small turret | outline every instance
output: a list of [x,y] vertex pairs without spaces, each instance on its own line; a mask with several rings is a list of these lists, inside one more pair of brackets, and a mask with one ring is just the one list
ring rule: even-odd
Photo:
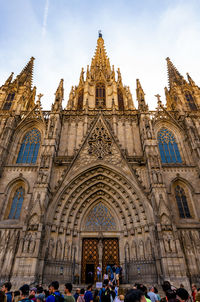
[[136,92],[138,104],[138,109],[141,111],[148,111],[148,106],[145,101],[145,94],[143,90],[140,82],[139,79],[136,79]]
[[62,101],[64,97],[64,91],[63,84],[64,80],[62,79],[61,79],[58,87],[55,94],[55,100],[53,105],[52,103],[52,111],[58,111],[62,110]]

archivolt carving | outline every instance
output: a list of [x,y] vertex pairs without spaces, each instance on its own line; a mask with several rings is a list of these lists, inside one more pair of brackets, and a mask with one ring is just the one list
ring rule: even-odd
[[[116,206],[122,214],[121,217],[129,217],[129,223],[133,223],[136,217],[137,222],[147,220],[142,201],[139,205],[139,199],[136,194],[132,187],[122,176],[102,167],[98,167],[100,168],[93,169],[81,175],[70,184],[63,194],[61,198],[63,200],[67,199],[67,203],[59,202],[54,218],[56,220],[60,219],[60,223],[63,224],[66,219],[67,214],[70,213],[67,218],[68,224],[75,220],[77,225],[81,213],[86,205],[87,204],[92,202],[91,197],[94,201],[94,192],[97,198],[98,193],[102,196],[106,195],[108,199],[114,200]],[[81,205],[78,209],[78,205]],[[141,218],[138,218],[140,214]]]

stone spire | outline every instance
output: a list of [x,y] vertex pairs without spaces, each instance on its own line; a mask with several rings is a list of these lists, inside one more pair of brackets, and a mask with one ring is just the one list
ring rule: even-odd
[[141,111],[148,111],[148,106],[145,101],[145,94],[142,87],[140,82],[139,79],[136,79],[136,92],[138,104],[138,109]]
[[64,89],[63,84],[64,80],[62,79],[61,79],[58,87],[55,94],[55,100],[53,105],[52,103],[52,111],[58,111],[62,109],[62,101],[64,97]]
[[187,73],[187,77],[189,82],[191,86],[196,86],[195,82],[194,81],[189,74],[190,73]]
[[21,72],[17,77],[18,84],[19,86],[24,85],[25,85],[30,88],[32,87],[33,70],[34,61],[34,57],[31,57],[29,61],[26,66],[25,66]]
[[173,84],[182,85],[184,82],[185,84],[185,81],[183,77],[178,71],[171,61],[169,57],[166,58],[167,63],[168,79],[169,83],[169,87],[171,88],[175,85]]
[[97,45],[96,49],[95,54],[92,60],[91,65],[90,71],[92,76],[95,80],[101,80],[101,78],[103,78],[107,80],[110,78],[111,74],[111,68],[110,64],[109,59],[107,56],[106,51],[104,45],[104,41],[101,33],[99,33],[99,37],[97,41]]

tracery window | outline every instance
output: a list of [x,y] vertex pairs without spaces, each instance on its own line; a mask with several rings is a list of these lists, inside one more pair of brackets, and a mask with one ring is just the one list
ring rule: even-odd
[[186,195],[184,190],[181,186],[177,185],[175,188],[175,196],[179,212],[180,219],[181,218],[191,218],[190,212],[189,209]]
[[24,192],[25,194],[23,187],[19,187],[16,191],[12,200],[12,202],[10,212],[8,216],[8,219],[19,219],[20,217],[20,216],[22,205],[24,198]]
[[158,142],[161,159],[162,163],[181,163],[182,161],[178,147],[176,140],[172,132],[165,128],[163,128],[159,131],[158,136]]
[[83,108],[83,90],[81,90],[78,95],[78,101],[77,110],[82,110]]
[[15,96],[15,93],[9,93],[4,104],[3,109],[4,110],[9,110],[11,106]]
[[108,230],[115,230],[116,228],[116,224],[114,219],[107,207],[100,202],[100,203],[97,204],[89,213],[86,220],[85,227],[88,230],[94,231]]
[[124,110],[124,104],[123,95],[121,89],[118,88],[117,90],[118,98],[118,109],[120,110]]
[[104,108],[106,105],[106,100],[105,85],[104,83],[97,83],[96,88],[96,107],[99,108]]
[[34,128],[28,132],[25,136],[22,142],[18,156],[17,161],[17,163],[36,163],[38,153],[40,145],[41,137],[41,135],[38,129]]
[[197,110],[196,103],[195,105],[194,99],[191,94],[191,93],[187,91],[185,94],[185,97],[191,110]]

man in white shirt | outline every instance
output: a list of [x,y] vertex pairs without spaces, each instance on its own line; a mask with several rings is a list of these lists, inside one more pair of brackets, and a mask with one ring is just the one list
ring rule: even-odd
[[159,302],[157,296],[154,292],[154,287],[152,286],[149,290],[148,295],[151,300],[151,302]]
[[101,280],[101,272],[102,270],[100,264],[99,264],[97,268],[97,279],[99,283]]

